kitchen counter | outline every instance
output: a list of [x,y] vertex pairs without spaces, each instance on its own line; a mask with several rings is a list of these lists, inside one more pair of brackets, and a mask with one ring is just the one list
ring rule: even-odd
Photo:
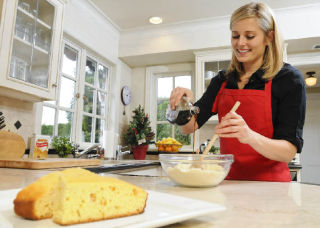
[[[142,187],[147,190],[151,190],[217,203],[223,205],[227,208],[225,211],[215,213],[168,226],[169,227],[199,227],[203,228],[212,227],[291,227],[320,227],[320,186],[305,184],[294,182],[288,183],[268,182],[246,181],[223,181],[219,186],[211,188],[189,188],[177,186],[166,177],[160,166],[154,166],[131,170],[125,170],[109,173],[104,173],[100,175],[109,175],[132,183]],[[22,188],[44,175],[53,170],[32,170],[18,169],[0,168],[0,190],[4,190]],[[108,161],[103,162],[108,164]]]

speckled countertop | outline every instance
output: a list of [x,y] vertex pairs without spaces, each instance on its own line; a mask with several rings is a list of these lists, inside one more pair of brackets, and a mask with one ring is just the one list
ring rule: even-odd
[[[289,183],[267,182],[241,181],[224,181],[219,186],[211,188],[191,188],[179,187],[169,181],[159,166],[155,166],[132,170],[124,170],[111,173],[107,173],[101,174],[113,176],[140,186],[147,190],[157,191],[217,203],[225,206],[227,210],[215,213],[168,226],[169,227],[242,227],[320,227],[320,186],[304,184],[293,182]],[[22,188],[44,175],[53,170],[32,170],[18,169],[0,168],[0,190],[4,190]],[[103,162],[108,164],[108,161]]]

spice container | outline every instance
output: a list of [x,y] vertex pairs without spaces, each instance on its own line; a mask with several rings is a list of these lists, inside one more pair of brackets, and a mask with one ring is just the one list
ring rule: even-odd
[[48,157],[48,153],[50,137],[51,136],[37,135],[35,133],[31,139],[31,143],[30,148],[29,158],[36,159],[45,159]]

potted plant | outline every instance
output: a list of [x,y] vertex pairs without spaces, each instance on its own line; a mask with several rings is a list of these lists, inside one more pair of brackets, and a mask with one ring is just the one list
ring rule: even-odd
[[64,158],[68,156],[68,154],[72,154],[73,150],[73,148],[72,143],[71,143],[69,138],[67,137],[58,136],[54,136],[51,142],[52,147],[58,152],[58,156]]
[[148,148],[148,144],[151,144],[155,134],[154,133],[151,128],[149,119],[148,114],[145,114],[144,110],[140,105],[135,109],[133,111],[132,121],[130,121],[129,126],[127,130],[123,135],[123,139],[126,144],[131,145],[134,157],[137,160],[144,160],[146,156],[146,152]]

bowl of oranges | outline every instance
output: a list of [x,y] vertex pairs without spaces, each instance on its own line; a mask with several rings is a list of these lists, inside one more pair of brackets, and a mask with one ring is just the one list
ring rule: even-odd
[[163,138],[163,139],[156,142],[156,146],[157,146],[159,152],[178,152],[182,145],[180,142],[173,138],[169,137],[167,138]]

